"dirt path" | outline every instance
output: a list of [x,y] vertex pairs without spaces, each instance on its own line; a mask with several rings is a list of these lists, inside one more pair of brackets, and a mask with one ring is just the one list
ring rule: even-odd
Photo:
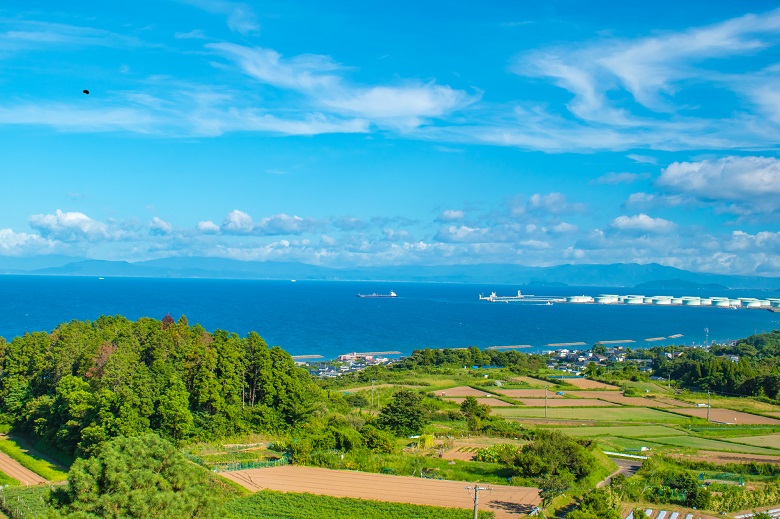
[[35,485],[49,482],[47,480],[26,468],[4,453],[0,452],[0,471],[17,480],[23,485]]
[[641,467],[642,463],[638,460],[612,458],[612,461],[618,466],[618,470],[611,474],[604,480],[597,484],[597,488],[601,488],[611,483],[612,478],[619,474],[623,474],[627,477],[634,475]]
[[[436,506],[472,509],[474,504],[465,487],[474,485],[466,482],[434,480],[421,478],[293,466],[285,466],[220,473],[225,477],[232,480],[253,491],[264,489],[295,492],[308,492],[314,494]],[[498,519],[515,519],[531,511],[540,501],[537,488],[482,484],[493,489],[480,493],[480,509],[493,511]]]

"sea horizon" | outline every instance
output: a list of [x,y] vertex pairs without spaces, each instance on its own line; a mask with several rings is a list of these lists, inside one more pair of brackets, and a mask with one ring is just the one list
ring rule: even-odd
[[[580,304],[539,305],[518,303],[496,304],[477,300],[480,294],[514,295],[517,291],[542,296],[591,295],[636,292],[632,287],[533,286],[444,282],[322,281],[144,278],[8,275],[0,277],[0,335],[8,341],[27,332],[50,331],[61,323],[73,320],[94,320],[103,315],[122,315],[132,320],[148,316],[159,320],[169,313],[175,320],[184,314],[190,324],[200,324],[211,333],[218,328],[243,335],[255,330],[271,345],[278,345],[293,355],[319,355],[328,360],[347,352],[399,351],[406,356],[416,349],[529,345],[523,352],[538,352],[560,343],[584,343],[577,348],[589,348],[600,341],[630,341],[618,345],[638,348],[675,344],[700,346],[703,342],[737,340],[753,333],[775,329],[780,315],[757,309],[726,310],[718,308]],[[683,292],[644,289],[643,295],[724,295],[722,290],[705,289]],[[397,298],[360,299],[356,293],[385,293],[395,289]],[[767,290],[728,290],[728,295],[736,297],[761,296]],[[649,342],[645,339],[667,338]]]

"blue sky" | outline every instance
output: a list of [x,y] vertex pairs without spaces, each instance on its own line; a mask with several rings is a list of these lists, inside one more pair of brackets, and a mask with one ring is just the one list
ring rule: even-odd
[[657,262],[690,270],[780,276],[780,158],[780,10],[771,2],[585,2],[581,1],[523,2],[237,2],[226,0],[135,1],[131,10],[113,2],[29,2],[18,11],[0,7],[0,255],[21,257],[53,254],[132,261],[182,255],[226,257],[247,260],[298,261],[329,266],[477,263],[559,264],[570,263]]

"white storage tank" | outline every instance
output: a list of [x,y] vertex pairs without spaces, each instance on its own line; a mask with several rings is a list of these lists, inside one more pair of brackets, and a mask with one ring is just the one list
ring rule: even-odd
[[599,295],[594,298],[595,302],[601,304],[614,304],[618,303],[618,295]]
[[652,304],[653,300],[653,298],[651,297],[647,297],[643,298],[643,303],[646,304]]
[[686,298],[682,300],[682,304],[685,306],[700,306],[700,303],[701,304],[699,299],[690,298]]
[[703,306],[710,306],[713,304],[713,300],[709,298],[704,298],[700,299],[700,304]]
[[719,308],[726,308],[730,307],[730,303],[728,299],[721,299],[714,301],[713,300],[713,305]]
[[776,300],[770,302],[772,308],[780,308],[780,300]]
[[671,300],[671,304],[676,305],[681,305],[682,303],[682,298],[678,297],[673,297]]
[[756,301],[743,301],[743,305],[747,308],[759,308],[761,307],[761,303],[759,301],[755,300]]
[[770,301],[768,300],[760,300],[758,301],[760,305],[760,306],[766,308],[766,307],[770,307]]
[[644,302],[644,298],[640,296],[631,296],[626,299],[625,303],[631,305],[643,304]]
[[656,298],[652,301],[654,305],[671,305],[671,298]]
[[730,306],[738,307],[741,306],[741,301],[738,299],[730,299],[729,302]]
[[567,302],[572,303],[591,303],[594,301],[593,298],[594,297],[582,295],[580,296],[570,296],[566,298]]

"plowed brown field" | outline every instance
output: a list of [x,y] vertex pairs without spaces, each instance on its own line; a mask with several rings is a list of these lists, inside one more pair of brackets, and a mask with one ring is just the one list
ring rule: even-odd
[[[220,474],[252,491],[264,489],[293,492],[308,492],[314,494],[436,506],[472,509],[473,503],[465,487],[474,485],[465,482],[436,480],[413,477],[399,476],[286,465],[277,467],[227,472]],[[480,493],[480,509],[493,511],[498,519],[515,519],[531,511],[540,501],[537,488],[494,485],[481,485],[490,487],[493,491]]]

